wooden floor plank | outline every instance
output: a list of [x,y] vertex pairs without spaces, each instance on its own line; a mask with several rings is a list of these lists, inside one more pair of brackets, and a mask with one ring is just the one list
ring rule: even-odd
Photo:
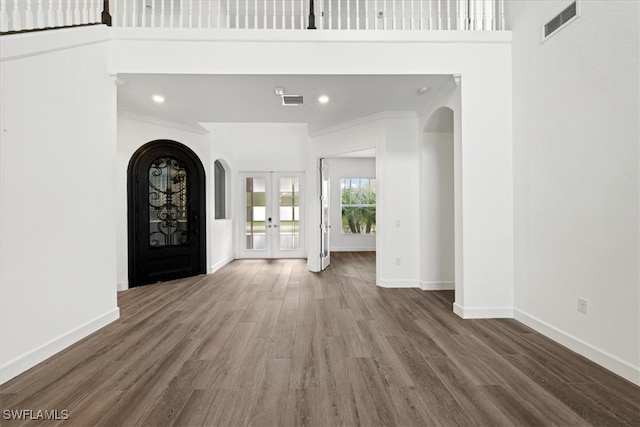
[[141,287],[119,293],[120,319],[0,386],[0,409],[69,410],[70,420],[1,420],[7,426],[246,426],[448,426],[452,425],[505,426],[640,426],[640,388],[622,379],[512,319],[464,320],[452,313],[454,291],[423,292],[417,289],[386,289],[375,286],[375,253],[332,253],[332,263],[324,273],[307,272],[306,260],[236,260],[212,274]]

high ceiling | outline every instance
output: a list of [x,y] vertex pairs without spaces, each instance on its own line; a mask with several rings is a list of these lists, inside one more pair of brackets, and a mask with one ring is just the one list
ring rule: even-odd
[[[329,127],[377,113],[388,111],[418,111],[427,104],[431,96],[452,80],[451,76],[437,75],[222,75],[120,74],[120,78],[126,82],[118,88],[118,110],[163,120],[193,125],[205,122],[253,122],[308,123],[310,134]],[[283,106],[281,98],[273,93],[276,87],[284,88],[286,95],[304,95],[304,106]],[[321,94],[330,97],[328,104],[320,104],[317,99]],[[152,96],[157,94],[162,95],[166,101],[160,104],[153,101]],[[418,89],[428,87],[428,92],[419,95]]]

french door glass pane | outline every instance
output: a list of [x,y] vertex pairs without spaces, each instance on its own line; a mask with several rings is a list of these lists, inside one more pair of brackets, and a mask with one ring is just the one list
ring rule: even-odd
[[300,201],[299,177],[281,177],[279,180],[279,225],[280,229],[279,233],[280,237],[279,246],[280,250],[298,250],[300,247]]
[[246,249],[251,250],[266,250],[266,179],[258,177],[246,178],[245,202],[246,214],[245,235]]

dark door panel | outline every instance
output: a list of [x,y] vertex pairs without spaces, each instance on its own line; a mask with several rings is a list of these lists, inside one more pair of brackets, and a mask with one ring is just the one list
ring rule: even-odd
[[174,141],[158,140],[144,145],[133,155],[129,165],[128,180],[129,275],[130,286],[135,286],[205,273],[205,181],[204,170],[198,157],[187,147]]

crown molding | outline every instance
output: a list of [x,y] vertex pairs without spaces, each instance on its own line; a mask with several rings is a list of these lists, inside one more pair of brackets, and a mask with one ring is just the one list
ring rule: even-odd
[[418,117],[416,112],[412,111],[389,111],[385,112],[382,112],[363,117],[335,125],[310,133],[309,137],[315,137],[324,136],[356,127],[373,123],[378,121],[392,119],[415,119]]
[[164,120],[140,114],[125,110],[118,110],[118,116],[124,118],[148,123],[152,124],[176,129],[201,135],[208,134],[210,131],[199,124],[184,123]]

